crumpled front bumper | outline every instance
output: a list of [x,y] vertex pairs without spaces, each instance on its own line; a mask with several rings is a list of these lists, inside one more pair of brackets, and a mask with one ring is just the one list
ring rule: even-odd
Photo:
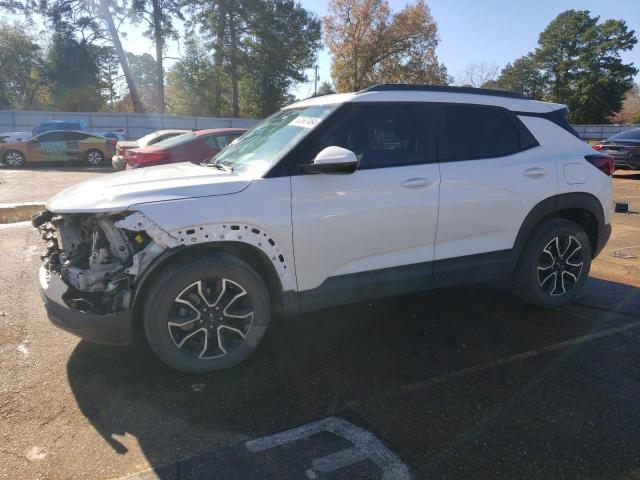
[[39,272],[40,292],[50,321],[56,326],[88,341],[95,343],[109,345],[131,345],[133,341],[133,329],[131,311],[122,311],[113,313],[99,314],[80,311],[69,307],[63,297],[69,288],[58,275],[54,274],[49,275],[45,268],[41,267]]

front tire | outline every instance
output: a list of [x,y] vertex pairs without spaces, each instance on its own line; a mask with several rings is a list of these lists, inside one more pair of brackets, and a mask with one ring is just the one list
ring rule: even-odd
[[580,292],[589,274],[592,256],[591,243],[584,229],[574,222],[564,219],[551,219],[538,226],[533,232],[523,251],[517,268],[514,274],[514,289],[516,294],[524,300],[535,305],[545,307],[554,307],[568,303]]
[[3,156],[4,163],[10,167],[15,168],[19,168],[23,166],[26,162],[25,156],[22,152],[15,150],[11,150],[6,152]]
[[101,150],[96,149],[92,149],[87,151],[85,158],[89,166],[96,167],[101,165],[104,161],[104,155]]
[[143,320],[145,332],[151,348],[162,361],[175,370],[187,373],[203,373],[227,368],[237,365],[253,353],[260,343],[270,322],[271,305],[267,289],[263,281],[251,267],[237,258],[224,252],[218,252],[204,257],[196,258],[175,268],[169,267],[156,278],[153,286],[146,297]]

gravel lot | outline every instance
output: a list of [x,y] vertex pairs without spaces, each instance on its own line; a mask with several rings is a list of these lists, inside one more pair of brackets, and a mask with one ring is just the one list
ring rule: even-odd
[[[640,479],[640,418],[638,414],[640,388],[640,174],[621,173],[614,180],[615,198],[629,200],[631,214],[613,214],[614,236],[592,267],[592,274],[582,295],[566,308],[543,310],[521,303],[498,286],[488,285],[448,289],[325,310],[275,322],[258,354],[232,370],[196,377],[177,374],[164,367],[146,348],[113,348],[91,345],[49,325],[37,293],[36,273],[43,244],[27,222],[0,225],[0,246],[3,256],[0,306],[0,478],[117,478],[143,472],[139,478],[248,478],[238,463],[243,442],[335,415],[361,423],[399,457],[418,478],[557,478]],[[42,200],[69,184],[100,172],[81,168],[14,171],[0,169],[0,203]],[[286,462],[291,468],[302,466],[298,478],[314,478],[302,467],[309,459],[339,451],[344,445],[316,447],[304,442],[304,448],[281,447],[280,453],[260,458],[265,470],[254,470],[251,478],[270,478],[266,464]],[[374,474],[357,474],[346,468],[318,478],[382,478]]]

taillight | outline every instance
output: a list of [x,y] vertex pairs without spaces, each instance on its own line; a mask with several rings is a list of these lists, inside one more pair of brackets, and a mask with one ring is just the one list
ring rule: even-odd
[[128,156],[127,159],[131,162],[137,164],[141,164],[154,162],[163,160],[167,156],[165,152],[136,152],[138,153]]
[[608,155],[600,154],[593,154],[591,155],[586,155],[584,158],[590,163],[608,176],[612,175],[615,169],[615,162],[613,157]]
[[597,151],[599,151],[604,147],[600,144],[595,144],[597,145],[592,146],[593,149]]

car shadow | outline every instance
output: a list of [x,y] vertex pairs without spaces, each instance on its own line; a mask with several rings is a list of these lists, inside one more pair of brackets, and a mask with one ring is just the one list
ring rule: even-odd
[[617,171],[613,174],[613,178],[623,179],[634,180],[640,180],[640,172],[636,173],[627,173],[630,171],[624,170],[624,174],[623,175],[619,169],[618,171]]
[[[620,321],[616,309],[633,314],[640,302],[640,288],[590,278],[583,295],[566,309],[541,309],[518,301],[498,285],[482,285],[438,290],[319,311],[273,322],[261,348],[248,360],[235,368],[199,376],[179,374],[165,367],[146,346],[123,348],[98,346],[82,341],[74,350],[67,364],[68,380],[80,410],[117,454],[127,454],[128,448],[120,438],[127,434],[135,437],[149,464],[155,468],[252,438],[288,428],[349,409],[363,409],[358,413],[371,416],[382,434],[397,437],[395,448],[415,462],[435,468],[430,461],[449,447],[446,442],[425,435],[418,412],[437,418],[476,416],[482,402],[468,393],[452,394],[463,385],[474,385],[494,402],[500,403],[506,389],[516,391],[555,361],[538,363],[518,381],[503,383],[499,376],[486,379],[466,378],[455,383],[458,373],[526,352],[532,352],[610,327]],[[449,376],[453,379],[447,395],[454,395],[451,408],[439,395],[425,397],[412,392],[389,403],[383,393]],[[620,420],[638,415],[632,404],[599,398],[599,418],[587,418],[580,421]],[[579,440],[602,455],[580,459],[583,472],[595,471],[609,459],[597,436]],[[537,454],[541,448],[534,440],[522,462],[523,466],[554,460]],[[462,436],[467,428],[453,421],[442,429]],[[567,413],[548,411],[549,428]],[[407,425],[407,411],[416,416],[417,426]],[[575,462],[567,461],[563,468],[573,468]],[[531,408],[546,409],[543,401]],[[603,297],[613,297],[612,302],[602,303]],[[157,470],[157,478],[166,478],[161,470]],[[562,460],[561,448],[554,455]],[[569,477],[576,473],[563,471]]]

